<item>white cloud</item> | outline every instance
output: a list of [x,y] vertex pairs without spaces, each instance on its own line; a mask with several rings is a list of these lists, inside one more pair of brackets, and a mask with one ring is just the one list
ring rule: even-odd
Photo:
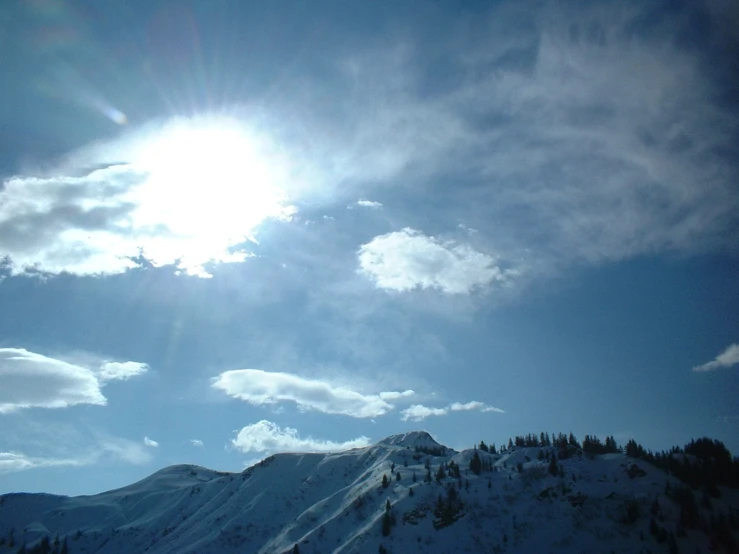
[[107,401],[101,392],[99,382],[93,372],[86,368],[31,352],[21,348],[2,348],[0,352],[0,380],[3,384],[0,388],[0,413],[10,412],[22,408],[40,407],[47,408],[61,408],[81,404],[105,405]]
[[343,442],[336,442],[328,440],[315,439],[311,437],[301,438],[296,429],[287,427],[283,428],[272,422],[266,420],[262,420],[257,423],[243,427],[231,442],[234,447],[242,452],[324,452],[341,451],[369,445],[369,439],[363,436]]
[[0,389],[0,413],[12,412],[22,408],[62,408],[80,404],[106,405],[107,400],[100,390],[104,381],[110,379],[126,379],[144,370],[149,366],[135,362],[114,363],[106,374],[105,363],[98,374],[84,366],[67,362],[28,351],[22,348],[0,348],[0,380],[3,385]]
[[418,404],[413,405],[406,409],[401,411],[401,419],[404,421],[420,421],[431,416],[442,416],[446,415],[451,411],[477,411],[486,412],[505,413],[504,410],[494,407],[478,401],[471,401],[466,403],[455,402],[443,408],[433,408]]
[[364,394],[344,386],[335,385],[325,381],[304,378],[293,374],[252,369],[243,369],[223,372],[214,379],[212,386],[225,392],[230,396],[244,400],[255,405],[269,405],[287,401],[296,403],[301,409],[318,411],[329,414],[339,414],[359,418],[368,418],[383,415],[394,408],[387,400],[408,396],[411,392],[407,391],[403,393],[389,391],[375,394]]
[[420,421],[430,416],[440,416],[448,414],[448,408],[432,408],[425,406],[415,404],[401,411],[401,419],[404,421]]
[[191,439],[190,442],[193,446],[198,447],[203,447],[204,445],[203,441],[198,439]]
[[704,364],[694,367],[692,371],[701,372],[712,371],[721,368],[730,367],[739,364],[739,344],[732,344],[722,353],[713,360]]
[[380,208],[384,205],[383,204],[379,202],[365,199],[361,199],[356,202],[356,206],[357,205],[361,207],[373,208],[375,209]]
[[433,237],[429,237],[414,229],[405,228],[401,230],[374,237],[370,242],[361,246],[358,252],[359,263],[363,273],[374,280],[378,288],[400,291],[406,291],[418,288],[435,288],[450,294],[467,294],[476,288],[487,285],[494,281],[506,281],[506,275],[495,263],[495,258],[477,251],[465,244],[458,244],[452,241],[443,242]]
[[[230,118],[174,119],[162,126],[143,128],[113,141],[84,149],[69,156],[66,166],[50,171],[44,177],[21,175],[6,180],[0,188],[0,259],[7,257],[11,273],[38,272],[51,274],[100,275],[120,273],[137,266],[140,255],[156,266],[173,264],[187,274],[208,278],[206,264],[244,261],[250,254],[237,246],[253,239],[256,227],[266,219],[289,220],[297,209],[290,205],[281,187],[287,179],[288,163],[267,139]],[[112,158],[126,163],[105,165]],[[208,185],[208,195],[201,194],[204,182]]]
[[449,405],[449,409],[453,411],[465,411],[478,410],[484,412],[491,412],[504,413],[504,411],[498,408],[490,406],[478,401],[469,401],[471,402],[463,403],[455,402]]
[[155,448],[159,446],[159,444],[157,441],[153,440],[148,437],[145,436],[143,441],[146,446]]
[[132,377],[145,373],[149,370],[149,366],[144,363],[130,361],[125,362],[106,362],[101,365],[97,375],[101,381],[116,380],[127,380]]
[[412,390],[408,390],[401,392],[391,392],[393,391],[385,392],[380,392],[379,395],[383,400],[396,400],[409,397],[415,395],[415,392]]

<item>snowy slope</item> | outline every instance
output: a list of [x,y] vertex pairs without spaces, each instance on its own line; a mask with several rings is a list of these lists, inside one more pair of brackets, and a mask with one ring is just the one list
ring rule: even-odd
[[[122,553],[127,552],[176,553],[254,552],[267,553],[291,552],[297,543],[300,553],[377,553],[381,545],[390,553],[427,552],[668,552],[668,542],[659,544],[649,528],[653,516],[665,530],[674,532],[680,515],[678,507],[664,494],[666,483],[677,488],[679,481],[658,469],[620,454],[573,457],[560,462],[565,475],[552,476],[538,454],[553,448],[516,448],[501,455],[472,450],[457,452],[440,445],[424,431],[391,436],[373,446],[332,454],[277,454],[241,473],[222,473],[191,465],[172,465],[131,486],[93,496],[67,497],[37,494],[11,494],[0,497],[0,553],[17,551],[23,541],[30,547],[44,536],[67,538],[70,552]],[[709,552],[709,535],[689,528],[686,536],[675,539],[680,552]],[[722,489],[723,497],[713,500],[711,515],[737,508],[737,490]],[[460,477],[435,478],[440,465],[460,467]],[[471,460],[476,454],[485,461],[486,470],[477,476],[469,470]],[[440,511],[445,502],[450,506],[446,517]],[[657,497],[660,513],[651,515]],[[390,534],[383,537],[383,519]],[[8,547],[11,534],[15,546]]]

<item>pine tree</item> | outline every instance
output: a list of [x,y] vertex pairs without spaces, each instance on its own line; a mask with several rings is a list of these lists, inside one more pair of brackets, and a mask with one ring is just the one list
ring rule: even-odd
[[401,478],[400,472],[397,472],[396,475],[396,481],[400,482]]
[[69,554],[69,550],[67,541],[67,537],[65,535],[60,554]]
[[555,454],[551,454],[550,462],[548,468],[549,473],[553,476],[557,476],[559,473],[558,462],[557,458]]
[[381,530],[382,536],[386,537],[390,535],[392,525],[389,511],[386,511],[383,516],[381,526]]
[[293,548],[292,550],[292,554],[299,554],[299,547],[297,543],[295,543]]
[[481,472],[482,465],[480,457],[477,451],[475,451],[470,461],[469,465],[470,469],[475,475],[479,475]]
[[390,482],[386,474],[383,474],[382,484],[382,488],[386,488],[389,486]]

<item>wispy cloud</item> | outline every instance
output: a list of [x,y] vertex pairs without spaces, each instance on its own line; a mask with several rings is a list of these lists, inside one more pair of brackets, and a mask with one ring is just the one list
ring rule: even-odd
[[0,452],[0,473],[7,472],[7,473],[47,467],[82,467],[107,462],[115,461],[138,465],[147,464],[151,459],[151,455],[138,443],[118,437],[105,436],[100,438],[94,445],[78,446],[77,455],[72,457],[59,455],[55,456],[51,455],[35,456],[16,451],[10,451]]
[[273,422],[262,420],[254,424],[243,427],[230,443],[241,452],[325,452],[340,451],[369,445],[369,438],[362,436],[348,441],[338,442],[308,437],[302,438],[296,429],[288,427],[282,428]]
[[358,257],[362,273],[373,279],[378,288],[399,291],[406,291],[418,288],[435,288],[450,294],[468,294],[476,288],[484,286],[496,281],[506,281],[506,273],[498,267],[493,257],[475,250],[468,245],[455,243],[454,241],[441,241],[433,237],[429,237],[414,229],[405,228],[400,231],[374,237],[370,242],[361,246],[358,252]]
[[203,441],[198,439],[191,439],[190,441],[191,445],[195,447],[202,448],[204,445]]
[[278,372],[271,372],[255,369],[243,369],[223,372],[213,380],[212,386],[225,392],[232,397],[241,399],[255,405],[269,405],[284,402],[294,402],[301,409],[318,411],[328,414],[339,414],[359,418],[369,418],[383,415],[392,410],[393,406],[388,401],[412,395],[412,391],[399,392],[387,391],[374,394],[365,394],[344,386],[338,386],[326,381],[304,378],[294,374]]
[[31,469],[43,467],[76,466],[89,465],[85,459],[66,458],[49,458],[33,457],[17,452],[10,451],[8,452],[0,452],[0,473],[21,471]]
[[494,407],[478,401],[471,401],[466,403],[454,402],[445,407],[439,408],[428,407],[423,405],[417,404],[411,406],[401,411],[401,419],[404,421],[420,421],[431,416],[443,416],[456,411],[476,411],[485,412],[506,413],[502,409]]
[[713,360],[704,364],[694,367],[692,371],[701,372],[705,372],[733,366],[739,364],[739,344],[732,344],[726,348],[726,350],[720,354]]
[[156,441],[145,436],[143,442],[146,446],[155,448],[159,446],[159,442]]
[[62,408],[80,404],[106,405],[107,401],[100,389],[104,381],[110,379],[125,379],[146,370],[147,365],[134,362],[119,363],[109,368],[111,373],[106,374],[105,368],[98,373],[86,367],[28,351],[22,348],[1,348],[0,353],[0,377],[4,385],[0,388],[0,413],[5,413],[24,408]]
[[[444,52],[440,59],[425,57],[428,45],[421,39],[405,37],[344,56],[345,79],[356,93],[345,100],[346,134],[332,146],[345,152],[347,144],[364,148],[368,155],[354,158],[356,171],[373,171],[372,164],[377,158],[385,161],[386,174],[374,177],[381,186],[404,184],[418,196],[429,195],[424,217],[453,226],[461,220],[478,230],[477,240],[486,242],[501,256],[535,265],[538,277],[574,263],[600,263],[663,251],[697,252],[735,248],[739,196],[735,192],[737,112],[718,100],[731,89],[716,79],[699,48],[678,39],[678,29],[690,29],[691,9],[672,15],[670,25],[644,26],[652,8],[593,3],[585,7],[525,9],[513,2],[499,2],[485,13],[475,13],[475,24],[463,18],[458,29],[435,41],[433,52]],[[391,286],[406,289],[420,280],[396,278]],[[438,187],[438,176],[456,185]],[[356,142],[347,138],[360,129]]]

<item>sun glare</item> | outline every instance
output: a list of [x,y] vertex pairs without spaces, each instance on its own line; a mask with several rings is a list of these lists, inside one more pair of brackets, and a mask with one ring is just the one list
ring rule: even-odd
[[183,120],[173,123],[143,140],[135,149],[133,166],[146,175],[143,184],[135,190],[133,200],[137,205],[134,224],[138,229],[150,229],[153,235],[146,243],[144,254],[150,259],[170,263],[178,258],[180,267],[193,274],[201,272],[203,263],[210,261],[239,261],[249,254],[242,251],[231,251],[232,247],[248,240],[255,240],[253,234],[256,227],[267,218],[289,218],[296,209],[287,204],[287,198],[281,186],[285,179],[279,155],[269,151],[266,145],[237,122],[220,120],[204,121]]

